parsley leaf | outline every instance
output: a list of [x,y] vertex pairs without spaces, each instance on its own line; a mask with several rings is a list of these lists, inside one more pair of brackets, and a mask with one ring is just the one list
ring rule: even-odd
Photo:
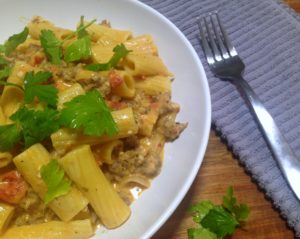
[[132,51],[130,50],[128,50],[125,46],[124,44],[120,44],[120,45],[115,46],[113,50],[114,54],[112,58],[111,58],[109,62],[110,62],[111,67],[115,67],[123,57],[124,57],[130,52]]
[[205,216],[214,206],[214,204],[212,202],[208,201],[203,201],[196,204],[190,206],[189,208],[189,212],[193,214],[193,219],[196,223],[200,223]]
[[86,26],[84,26],[84,16],[81,16],[80,19],[80,24],[77,29],[77,33],[78,39],[82,38],[86,36],[88,36],[88,32],[86,30]]
[[215,234],[204,228],[200,227],[196,228],[192,228],[188,229],[188,239],[218,239],[216,235],[217,234]]
[[92,24],[95,20],[91,21],[90,23],[85,26],[84,25],[84,18],[82,15],[80,19],[80,24],[77,29],[76,31],[78,40],[74,41],[70,46],[68,46],[64,54],[64,59],[66,62],[70,62],[77,61],[82,59],[85,60],[89,58],[92,54],[91,46],[91,42],[87,30],[86,32],[86,28]]
[[10,62],[0,55],[0,65],[8,65]]
[[17,112],[13,114],[10,118],[17,123],[20,127],[22,131],[22,138],[24,142],[25,148],[27,148],[34,144],[42,141],[51,135],[51,134],[59,129],[59,116],[57,111],[49,108],[45,108],[44,110],[31,110],[23,106]]
[[209,201],[203,201],[193,205],[188,209],[192,213],[194,222],[198,223],[198,227],[188,229],[188,239],[222,239],[228,235],[233,234],[236,228],[241,225],[242,222],[245,222],[249,215],[250,211],[246,204],[238,204],[236,199],[233,194],[233,188],[229,187],[226,194],[223,198],[223,205],[216,205]]
[[[0,70],[0,80],[6,78],[10,75],[11,71],[11,68],[9,67],[4,67],[4,68]],[[18,87],[20,87],[19,84]]]
[[45,71],[40,71],[36,73],[32,72],[27,72],[24,78],[24,100],[26,104],[31,103],[34,99],[36,97],[42,102],[46,103],[50,106],[52,107],[56,107],[57,102],[58,98],[58,91],[54,86],[50,85],[47,85],[41,84],[47,81],[53,75],[49,72]]
[[67,48],[64,54],[64,60],[67,62],[72,62],[77,61],[83,59],[87,59],[92,55],[91,46],[91,42],[89,37],[87,36],[85,36],[75,41],[69,46]]
[[233,189],[232,187],[228,187],[226,195],[223,198],[223,205],[228,211],[233,212],[235,206],[237,202],[236,198],[233,195]]
[[52,63],[57,65],[61,63],[62,53],[61,45],[61,41],[60,40],[56,38],[55,34],[50,30],[41,30],[40,39],[41,45],[43,48],[46,55],[50,61]]
[[1,125],[0,128],[0,151],[5,152],[11,150],[17,142],[19,142],[21,138],[21,132],[17,124],[10,124],[8,125]]
[[95,22],[95,19],[84,26],[83,17],[81,17],[81,23],[75,32],[66,37],[63,41],[60,41],[55,35],[53,31],[49,30],[45,30],[45,29],[41,31],[40,40],[42,46],[45,52],[47,57],[50,61],[52,63],[57,65],[61,63],[62,55],[63,57],[62,49],[62,45],[65,41],[70,39],[78,34],[78,39],[69,46],[68,46],[64,55],[64,60],[67,62],[71,62],[82,59],[86,59],[90,57],[92,53],[91,52],[91,43],[87,33],[85,29]]
[[233,194],[233,188],[231,187],[229,187],[226,194],[223,198],[223,207],[226,208],[229,212],[233,213],[239,222],[245,221],[248,218],[250,211],[249,207],[245,204],[237,204],[237,201]]
[[93,20],[86,25],[84,25],[83,18],[83,16],[81,16],[81,22],[77,29],[72,33],[65,38],[64,38],[63,42],[64,42],[72,38],[77,35],[78,39],[82,38],[83,37],[88,35],[87,31],[84,29],[86,29],[95,22],[96,22],[96,19]]
[[11,54],[16,48],[19,44],[23,43],[27,38],[29,32],[27,27],[25,27],[23,31],[17,34],[15,34],[8,38],[8,40],[3,44],[5,45],[1,46],[1,51],[3,51],[7,56]]
[[47,165],[43,165],[40,172],[41,172],[41,176],[43,180],[46,184],[48,189],[44,197],[44,201],[47,206],[51,201],[60,196],[67,194],[71,189],[71,183],[69,179],[64,178],[64,173],[63,169],[60,168],[57,161],[55,160],[51,160]]
[[87,65],[85,68],[86,70],[95,71],[95,72],[98,71],[106,71],[110,69],[111,69],[111,64],[110,66],[109,62],[107,63],[99,63]]
[[65,127],[77,129],[83,128],[84,134],[89,135],[100,136],[104,134],[111,135],[116,134],[118,130],[108,107],[100,94],[97,90],[92,90],[83,95],[78,96],[74,98],[70,101],[65,103],[63,109],[62,109],[60,118],[61,122]]
[[131,51],[126,48],[124,44],[120,44],[116,46],[115,46],[113,50],[114,54],[110,60],[106,63],[95,64],[91,64],[86,66],[85,69],[92,71],[103,71],[108,70],[112,68],[116,67],[120,60],[126,56]]
[[237,225],[239,225],[238,221],[228,212],[222,207],[214,207],[213,209],[209,210],[209,211],[205,217],[201,220],[201,225],[205,228],[213,232],[218,236],[216,237],[222,238],[227,235],[231,235],[234,231]]

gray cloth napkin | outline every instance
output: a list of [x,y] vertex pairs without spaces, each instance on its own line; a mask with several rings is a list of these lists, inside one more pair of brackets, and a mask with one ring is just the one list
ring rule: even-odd
[[242,164],[276,206],[288,223],[295,231],[297,236],[300,236],[300,203],[290,190],[277,165],[249,109],[233,85],[215,78],[209,69],[204,59],[198,36],[198,31],[196,21],[197,17],[212,11],[218,11],[230,37],[246,66],[244,77],[260,97],[266,107],[272,115],[300,160],[300,17],[294,11],[278,0],[148,0],[141,0],[157,10],[173,22],[185,35],[193,45],[205,68],[211,92],[212,102],[212,121],[216,128],[226,140]]

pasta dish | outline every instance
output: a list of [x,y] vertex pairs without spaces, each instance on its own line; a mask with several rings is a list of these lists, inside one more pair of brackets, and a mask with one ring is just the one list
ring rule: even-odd
[[37,15],[27,25],[22,31],[9,37],[0,47],[0,213],[0,239],[44,238],[85,239],[93,236],[98,224],[110,229],[120,227],[130,216],[130,205],[140,194],[143,190],[149,188],[152,180],[160,173],[163,161],[163,151],[165,143],[175,140],[188,124],[176,122],[176,117],[180,109],[179,105],[171,101],[171,83],[173,76],[160,57],[157,47],[151,35],[147,34],[134,36],[131,31],[112,28],[108,21],[96,22],[96,20],[88,21],[81,17],[75,30],[71,30],[59,27]]

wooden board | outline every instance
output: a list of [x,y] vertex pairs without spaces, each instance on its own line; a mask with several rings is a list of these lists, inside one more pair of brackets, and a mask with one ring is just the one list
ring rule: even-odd
[[241,238],[246,239],[293,239],[294,235],[293,231],[287,227],[286,223],[280,216],[278,212],[272,207],[271,203],[257,187],[255,183],[251,181],[251,177],[245,172],[243,167],[239,165],[238,160],[234,158],[231,152],[227,149],[225,144],[221,142],[219,137],[215,135],[214,131],[211,131],[208,147],[202,166],[197,177],[188,193],[178,208],[166,223],[155,235],[152,239],[187,239],[186,229],[196,226],[186,209],[193,203],[206,199],[213,201],[215,203],[221,203],[224,194],[229,185],[233,186],[237,197],[240,201],[248,204],[251,210],[251,215],[245,227],[237,230],[232,239],[237,239]]

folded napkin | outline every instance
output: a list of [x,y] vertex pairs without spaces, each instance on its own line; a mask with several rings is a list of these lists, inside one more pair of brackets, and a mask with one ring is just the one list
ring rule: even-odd
[[149,0],[141,0],[151,6],[172,21],[185,35],[193,45],[205,68],[211,92],[212,102],[212,122],[216,128],[226,140],[240,161],[279,210],[288,223],[295,231],[297,236],[300,236],[300,203],[289,188],[278,167],[249,109],[235,87],[231,84],[215,78],[207,66],[199,41],[196,18],[212,11],[218,11],[224,25],[233,43],[244,62],[246,66],[244,77],[260,97],[266,107],[269,111],[284,134],[300,161],[300,16],[278,0]]

